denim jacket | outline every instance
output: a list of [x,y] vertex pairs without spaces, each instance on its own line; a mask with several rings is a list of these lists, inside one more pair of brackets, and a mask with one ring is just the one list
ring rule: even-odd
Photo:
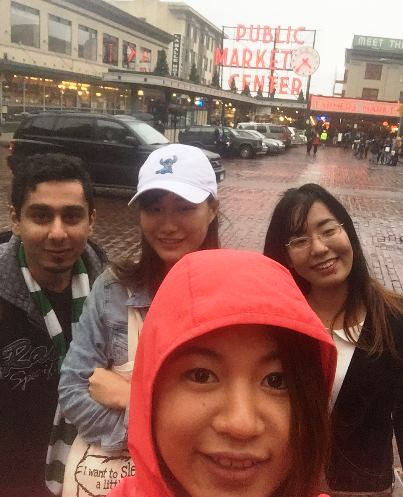
[[99,443],[104,449],[116,451],[126,448],[127,444],[128,409],[124,410],[107,408],[90,397],[88,380],[96,367],[107,368],[124,364],[128,359],[127,353],[128,345],[127,335],[128,331],[128,306],[137,307],[144,318],[150,304],[150,298],[145,290],[140,290],[128,297],[127,288],[120,283],[109,269],[97,278],[90,294],[86,300],[80,320],[73,332],[73,338],[69,350],[63,363],[59,388],[59,402],[64,416],[75,425],[79,433],[87,443]]

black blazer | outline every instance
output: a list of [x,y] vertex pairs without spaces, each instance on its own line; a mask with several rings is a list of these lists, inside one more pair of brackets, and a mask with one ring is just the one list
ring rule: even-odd
[[[327,470],[327,478],[330,489],[344,491],[382,491],[391,486],[393,479],[393,464],[392,435],[394,429],[401,461],[403,461],[403,316],[396,318],[389,316],[389,320],[396,346],[402,360],[395,360],[388,351],[378,357],[369,357],[363,349],[356,348],[342,385],[331,416],[332,430],[332,441],[329,464]],[[373,333],[371,320],[367,318],[364,323],[360,339],[371,338]]]

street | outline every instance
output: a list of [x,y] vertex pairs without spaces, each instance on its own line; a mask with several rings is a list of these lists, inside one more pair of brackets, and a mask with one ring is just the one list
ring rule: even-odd
[[[403,278],[403,165],[401,161],[397,167],[383,166],[373,166],[369,168],[366,160],[357,160],[350,152],[336,148],[319,149],[316,159],[307,155],[302,145],[278,156],[265,156],[250,160],[230,159],[223,160],[227,176],[218,188],[221,201],[221,239],[223,247],[246,249],[261,251],[271,211],[281,193],[288,188],[311,182],[318,183],[327,188],[345,205],[352,216],[366,253],[368,262],[374,274],[386,287],[402,292]],[[93,238],[104,247],[111,259],[135,255],[138,249],[139,235],[134,211],[126,206],[131,193],[97,189],[97,221]],[[8,191],[10,176],[5,159],[8,150],[0,146],[0,231],[8,229]]]

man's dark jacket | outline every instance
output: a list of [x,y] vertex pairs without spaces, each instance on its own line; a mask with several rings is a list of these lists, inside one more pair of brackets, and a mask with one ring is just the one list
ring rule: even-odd
[[[14,235],[7,243],[0,243],[0,495],[6,497],[46,497],[50,494],[46,488],[44,480],[46,453],[53,419],[57,403],[57,389],[59,377],[57,369],[57,357],[43,318],[32,300],[17,261],[16,255],[20,240]],[[90,286],[100,273],[106,260],[104,253],[93,243],[87,245],[83,254],[83,259],[89,275]]]

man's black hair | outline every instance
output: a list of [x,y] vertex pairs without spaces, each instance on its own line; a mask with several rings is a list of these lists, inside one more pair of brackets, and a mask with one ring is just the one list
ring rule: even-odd
[[20,218],[21,210],[29,192],[34,191],[39,183],[51,181],[79,181],[82,185],[90,215],[94,209],[94,196],[92,184],[89,175],[85,169],[84,162],[78,158],[59,153],[47,153],[45,154],[36,154],[22,160],[17,167],[13,168],[13,176],[11,188],[11,202],[16,212],[18,218]]

